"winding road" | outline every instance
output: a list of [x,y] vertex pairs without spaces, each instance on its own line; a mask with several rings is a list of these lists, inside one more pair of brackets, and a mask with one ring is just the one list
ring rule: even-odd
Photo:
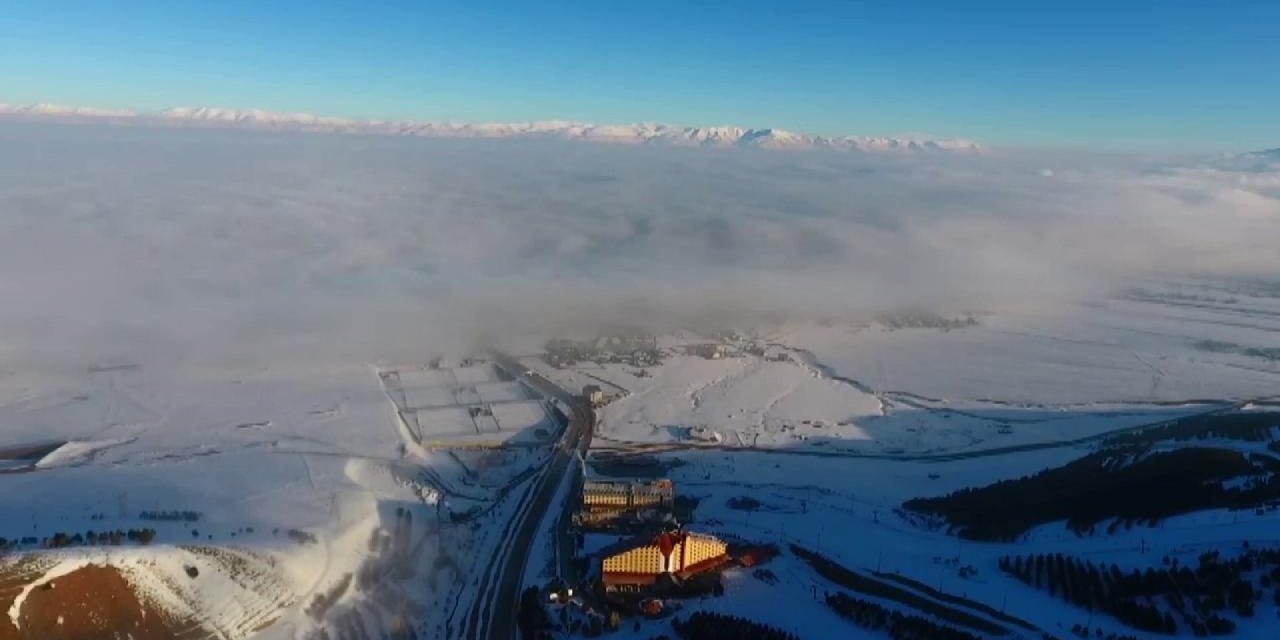
[[543,472],[533,479],[532,498],[522,505],[510,525],[503,547],[497,550],[485,571],[477,594],[466,616],[465,638],[479,640],[498,639],[503,640],[518,638],[517,616],[527,561],[539,529],[568,474],[576,472],[579,466],[571,464],[588,449],[595,423],[595,413],[582,397],[557,386],[542,376],[528,371],[514,358],[500,353],[493,353],[494,363],[544,396],[561,401],[570,409],[569,419],[549,463]]

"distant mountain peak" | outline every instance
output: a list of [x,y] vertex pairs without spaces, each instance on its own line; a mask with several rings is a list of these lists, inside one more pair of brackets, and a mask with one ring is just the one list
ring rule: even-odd
[[17,105],[0,103],[0,115],[20,115],[54,117],[116,118],[128,118],[137,117],[139,113],[129,110],[119,110],[88,107],[78,107],[44,103],[24,105]]
[[409,136],[461,138],[544,138],[622,144],[663,144],[673,146],[716,147],[748,147],[774,150],[795,149],[828,149],[846,151],[916,151],[979,152],[982,146],[971,140],[938,140],[914,136],[895,137],[821,136],[798,133],[775,128],[756,129],[733,126],[684,127],[651,123],[612,125],[560,120],[533,121],[520,123],[463,123],[402,120],[359,120],[302,113],[275,112],[257,109],[233,109],[213,107],[176,107],[153,113],[42,104],[32,105],[13,105],[0,103],[0,116],[72,120],[79,121],[98,119],[114,122],[174,126],[231,127],[335,133],[356,133]]

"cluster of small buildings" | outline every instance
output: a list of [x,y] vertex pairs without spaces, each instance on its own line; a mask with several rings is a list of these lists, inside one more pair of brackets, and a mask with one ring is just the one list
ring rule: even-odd
[[746,354],[760,358],[770,362],[788,362],[793,360],[790,354],[783,348],[759,342],[752,342],[742,347],[742,351]]
[[719,360],[724,358],[743,354],[764,359],[771,362],[785,362],[793,360],[791,356],[785,349],[778,347],[756,342],[748,343],[744,345],[734,345],[721,342],[719,343],[705,343],[693,345],[686,349],[687,355],[694,355],[713,360]]
[[693,346],[691,349],[692,353],[707,359],[717,360],[722,359],[728,355],[727,345],[720,343],[706,343]]
[[674,487],[670,479],[650,480],[589,480],[584,483],[581,508],[575,519],[579,526],[586,529],[607,530],[646,531],[607,550],[600,559],[600,581],[606,594],[644,594],[663,584],[677,586],[693,577],[718,568],[729,560],[727,544],[712,536],[689,531],[674,524]]
[[546,352],[544,359],[551,365],[557,368],[572,366],[580,362],[615,363],[627,363],[640,368],[660,364],[662,355],[655,338],[644,335],[634,336],[607,336],[589,340],[570,340],[558,339],[549,341],[545,346]]
[[690,439],[701,442],[708,442],[713,443],[721,441],[722,437],[718,432],[705,425],[695,425],[688,428],[688,435]]

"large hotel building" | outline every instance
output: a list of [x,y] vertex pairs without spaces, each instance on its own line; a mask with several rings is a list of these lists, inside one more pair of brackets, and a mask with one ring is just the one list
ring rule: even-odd
[[606,557],[602,561],[602,579],[606,592],[641,591],[655,584],[662,575],[669,575],[681,580],[717,567],[728,560],[727,544],[712,536],[679,530],[658,534],[652,541]]

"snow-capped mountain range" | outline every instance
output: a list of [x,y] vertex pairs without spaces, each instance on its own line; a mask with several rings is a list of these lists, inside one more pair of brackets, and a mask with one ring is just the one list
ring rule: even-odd
[[114,118],[128,118],[138,116],[136,112],[125,110],[102,109],[90,107],[77,107],[43,103],[26,105],[15,105],[0,103],[0,115],[18,115],[54,117]]
[[623,144],[664,144],[676,146],[749,147],[769,149],[830,149],[850,151],[926,151],[979,152],[983,147],[976,142],[962,139],[938,140],[921,137],[820,136],[796,133],[774,128],[753,129],[733,126],[687,127],[647,123],[620,125],[604,125],[558,120],[511,123],[463,123],[402,120],[358,120],[301,113],[287,113],[250,109],[243,110],[208,107],[180,107],[152,113],[43,104],[15,105],[0,103],[0,116],[79,121],[103,121],[165,126],[235,127],[337,133],[357,133],[431,137],[470,138],[535,137]]

